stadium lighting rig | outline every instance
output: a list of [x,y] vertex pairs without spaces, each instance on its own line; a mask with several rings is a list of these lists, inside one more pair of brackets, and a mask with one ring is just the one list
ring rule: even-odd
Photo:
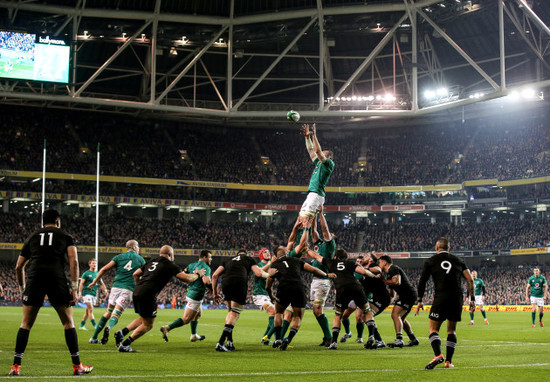
[[460,97],[460,87],[457,85],[450,87],[440,87],[436,89],[428,89],[423,92],[424,101],[427,106],[436,105],[450,102],[458,100]]
[[394,95],[390,93],[385,94],[371,95],[359,95],[336,97],[328,97],[325,101],[326,104],[331,104],[331,109],[348,110],[401,110],[408,109],[410,105],[409,101],[404,97]]

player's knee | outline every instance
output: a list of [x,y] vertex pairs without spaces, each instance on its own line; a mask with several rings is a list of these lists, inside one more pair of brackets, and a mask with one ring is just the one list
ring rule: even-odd
[[114,314],[116,317],[120,317],[122,314],[124,310],[120,310],[115,308],[113,312],[113,316]]

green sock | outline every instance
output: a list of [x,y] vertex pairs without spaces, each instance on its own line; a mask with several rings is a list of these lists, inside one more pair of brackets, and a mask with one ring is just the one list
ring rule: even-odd
[[276,330],[274,329],[276,329],[274,325],[273,323],[273,325],[270,329],[268,333],[266,335],[268,336],[269,340],[275,332]]
[[482,310],[484,311],[481,311],[483,318],[486,319],[486,311]]
[[534,326],[535,322],[536,312],[532,312],[532,323]]
[[94,327],[97,326],[95,319],[91,319],[91,322]]
[[109,328],[113,328],[118,322],[119,318],[113,315],[110,319],[108,323]]
[[103,316],[102,316],[92,336],[93,339],[97,339],[97,338],[99,334],[103,329],[106,323],[107,323],[107,319]]
[[330,329],[328,320],[325,314],[324,313],[317,317],[316,318],[323,332],[324,338],[331,340],[332,338],[332,334],[331,329]]
[[351,334],[350,326],[350,322],[349,318],[342,320],[342,323],[344,327],[346,334]]
[[470,312],[470,315],[471,321],[474,321],[474,313],[472,312]]
[[283,320],[283,323],[281,333],[281,338],[284,338],[286,332],[290,324],[290,321]]
[[81,329],[83,327],[85,327],[86,320],[82,320],[80,325]]
[[270,316],[268,319],[268,325],[265,332],[264,331],[264,336],[268,335],[268,334],[273,326],[274,326],[274,316]]
[[183,320],[180,318],[178,318],[170,324],[168,325],[170,329],[170,330],[183,326],[184,324]]
[[364,323],[362,322],[358,322],[360,323],[356,323],[357,332],[357,336],[358,338],[362,338],[364,329]]
[[197,334],[197,331],[198,321],[192,321],[190,322],[191,334]]
[[539,322],[542,322],[542,320],[544,313],[543,312],[539,312]]

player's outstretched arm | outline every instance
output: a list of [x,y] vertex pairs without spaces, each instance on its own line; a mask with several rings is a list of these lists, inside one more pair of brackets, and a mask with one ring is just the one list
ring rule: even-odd
[[91,289],[93,288],[105,273],[106,272],[110,269],[115,266],[115,262],[111,260],[111,261],[101,268],[93,281],[89,284],[88,288]]
[[526,301],[530,302],[529,296],[530,292],[530,289],[531,287],[529,283],[527,283],[526,292]]
[[316,129],[316,124],[312,124],[312,138],[315,154],[318,159],[323,163],[325,163],[326,159],[327,159],[324,154],[317,138]]
[[333,274],[328,274],[321,270],[309,264],[305,263],[304,266],[304,270],[308,272],[312,273],[316,276],[322,278],[326,277],[335,278],[335,275]]
[[312,139],[311,140],[312,133],[309,129],[309,125],[308,124],[304,124],[303,126],[302,124],[302,132],[305,138],[306,149],[307,149],[309,155],[311,160],[314,161],[317,159],[317,156],[314,149],[314,145]]
[[205,270],[203,269],[199,269],[201,270],[197,270],[193,273],[189,274],[182,271],[175,276],[178,279],[185,282],[190,283],[195,281],[200,277],[204,276]]
[[360,265],[357,265],[355,271],[355,272],[366,276],[372,278],[374,278],[379,277],[373,273],[369,270]]
[[321,205],[319,213],[320,223],[321,228],[323,235],[323,240],[328,241],[332,240],[332,235],[329,229],[328,224],[323,213],[323,206]]
[[314,251],[310,249],[308,249],[307,254],[308,257],[312,258],[321,263],[322,263],[323,259],[323,257]]
[[297,219],[289,237],[287,244],[287,250],[291,250],[294,246],[297,237],[298,231],[302,226],[302,223],[298,217]]
[[266,290],[272,302],[275,301],[275,298],[273,294],[273,284],[274,280],[271,276],[267,278],[266,285]]
[[306,250],[309,233],[310,228],[305,228],[302,235],[300,242],[295,248],[295,250],[296,254],[300,255],[305,248]]
[[311,236],[313,244],[318,242],[320,238],[319,234],[317,230],[317,219],[315,216],[312,220],[311,229]]

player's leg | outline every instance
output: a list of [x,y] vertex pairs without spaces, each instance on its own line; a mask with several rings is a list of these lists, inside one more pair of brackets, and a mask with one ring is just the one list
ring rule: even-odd
[[337,342],[340,331],[341,325],[342,315],[343,317],[344,312],[343,308],[341,304],[336,303],[334,308],[335,316],[332,325],[332,339],[331,343],[328,348],[334,350],[338,349],[337,348]]
[[310,298],[312,302],[313,309],[313,313],[317,321],[323,332],[323,340],[320,346],[327,346],[331,343],[332,336],[328,320],[323,310],[327,298],[331,287],[331,281],[327,280],[314,278],[311,283]]
[[13,364],[11,368],[10,375],[19,375],[20,371],[22,358],[25,351],[27,345],[30,332],[33,326],[40,308],[40,306],[23,305],[23,315],[20,327],[17,334],[14,355],[14,359]]
[[[284,352],[288,347],[297,333],[301,325],[305,309],[304,307],[294,307],[293,305],[292,310],[293,310],[292,321],[291,323],[288,337],[283,340],[279,349]],[[304,297],[304,305],[305,303],[305,295]]]
[[359,343],[363,343],[363,334],[365,323],[365,315],[362,310],[358,308],[356,311],[356,321],[357,337],[356,342]]
[[[243,309],[244,304],[241,304],[235,301],[227,301],[226,303],[228,307],[228,312],[226,316],[224,330],[223,328],[222,334],[217,344],[216,349],[218,351],[230,351],[234,350],[232,333],[235,325],[240,316]],[[227,339],[227,346],[223,345]]]
[[450,368],[454,367],[452,363],[452,359],[457,343],[456,329],[457,323],[456,321],[447,320],[447,330],[446,353],[446,360],[445,367]]
[[544,300],[542,297],[539,301],[539,323],[542,328],[544,325],[542,320],[544,313]]
[[407,319],[409,312],[410,314],[410,309],[405,308],[404,315],[403,313],[401,317],[403,324],[403,328],[405,332],[406,332],[409,339],[409,341],[406,346],[415,346],[419,345],[419,342],[415,336],[412,327]]
[[192,322],[198,314],[200,310],[200,301],[193,300],[187,297],[187,304],[182,317],[175,320],[171,323],[167,325],[161,326],[160,330],[163,338],[165,342],[169,342],[168,341],[167,333],[174,329],[181,327]]
[[[394,343],[393,342],[394,347],[396,345],[401,347],[404,345],[403,340],[402,332],[403,328],[403,322],[401,316],[402,316],[403,309],[404,308],[396,304],[393,308],[391,315],[394,324],[394,328],[396,333],[396,339]],[[387,346],[393,347],[391,343]]]
[[124,337],[132,331],[136,329],[141,323],[141,317],[138,317],[138,318],[134,320],[124,328],[114,333],[115,340],[115,344],[117,348],[121,345],[124,340]]
[[153,328],[155,317],[139,317],[132,322],[129,326],[135,328],[131,334],[123,341],[119,347],[119,352],[138,352],[131,348],[131,344],[138,339],[148,332]]
[[532,327],[535,327],[535,321],[536,317],[537,305],[534,297],[530,297],[532,308],[531,313],[532,323]]
[[472,309],[471,307],[469,311],[470,317],[471,321],[470,319],[469,325],[474,325],[474,316],[476,308],[476,307],[475,305]]
[[444,362],[444,358],[441,352],[441,340],[439,336],[439,332],[442,322],[443,321],[437,321],[429,318],[429,340],[434,353],[434,358],[426,365],[425,369],[430,370],[434,368],[437,365]]
[[206,336],[200,335],[197,332],[198,322],[200,318],[202,315],[202,301],[200,301],[199,304],[199,310],[194,316],[190,322],[191,336],[190,338],[191,342],[200,341],[204,340]]
[[85,327],[86,320],[89,318],[93,318],[93,307],[91,303],[92,302],[86,301],[85,303],[86,307],[85,312],[81,321],[79,329],[82,330],[87,330]]
[[276,314],[274,305],[271,302],[267,303],[267,302],[263,305],[262,309],[266,311],[268,315],[268,325],[262,339],[262,343],[265,345],[269,345],[270,339],[274,332],[274,328],[275,312]]
[[[93,334],[89,341],[91,343],[95,343],[95,344],[99,343],[98,339],[97,339],[99,334],[103,329],[107,323],[111,316],[115,308],[116,301],[111,301],[111,297],[110,295],[108,306],[106,311],[102,316],[95,329]],[[111,295],[114,293],[112,290]]]
[[293,310],[291,306],[287,306],[283,314],[283,319],[281,333],[282,338],[284,338],[293,318]]
[[283,320],[283,316],[286,311],[287,306],[283,305],[278,302],[275,302],[275,311],[274,326],[275,340],[273,344],[274,349],[281,346],[282,340],[282,332]]
[[340,342],[346,342],[347,338],[351,338],[350,322],[349,318],[357,308],[354,301],[352,301],[354,300],[350,301],[343,313],[341,317],[341,322],[344,327],[345,332],[341,339],[340,338]]
[[53,305],[60,319],[64,329],[66,343],[72,360],[73,368],[73,374],[77,375],[90,373],[94,368],[91,366],[83,365],[80,360],[79,351],[78,338],[73,319],[73,310],[71,306]]
[[373,349],[374,347],[375,339],[374,332],[375,326],[374,315],[376,312],[373,308],[373,306],[376,310],[378,308],[372,304],[370,304],[370,310],[365,314],[364,315],[364,320],[367,327],[368,333],[369,335],[367,341],[364,346],[365,349]]
[[489,325],[488,318],[487,320],[486,310],[484,308],[484,304],[480,304],[479,307],[480,305],[480,311],[484,319],[485,324],[488,325]]

